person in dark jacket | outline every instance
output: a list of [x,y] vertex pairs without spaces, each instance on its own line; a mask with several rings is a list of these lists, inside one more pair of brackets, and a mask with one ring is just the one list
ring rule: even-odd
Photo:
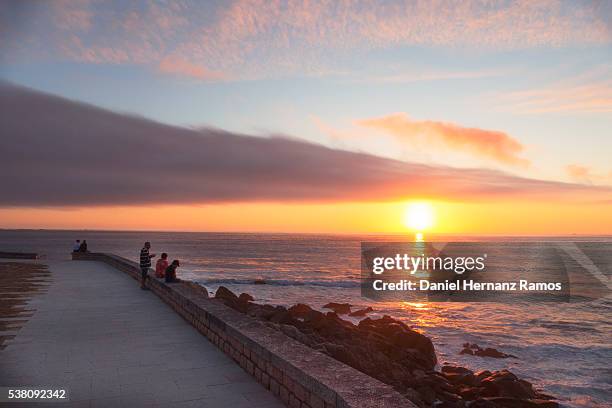
[[180,264],[179,260],[173,260],[173,262],[166,268],[165,275],[165,282],[168,283],[174,283],[182,281],[176,277],[176,270],[180,265]]
[[80,245],[78,252],[88,252],[87,241],[85,240],[84,239]]

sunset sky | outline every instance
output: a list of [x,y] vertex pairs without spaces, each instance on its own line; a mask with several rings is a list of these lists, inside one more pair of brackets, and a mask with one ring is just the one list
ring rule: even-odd
[[409,202],[429,202],[436,216],[431,233],[538,235],[561,234],[612,234],[612,2],[542,1],[391,1],[387,2],[343,1],[300,2],[256,1],[98,2],[94,1],[4,2],[0,7],[0,145],[3,193],[0,199],[0,228],[63,228],[216,231],[351,232],[405,232],[402,218]]

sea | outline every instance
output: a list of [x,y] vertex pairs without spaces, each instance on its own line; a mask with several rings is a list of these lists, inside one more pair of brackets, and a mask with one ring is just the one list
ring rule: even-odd
[[[434,237],[439,240],[454,241],[497,242],[513,248],[511,269],[521,271],[524,277],[533,267],[532,261],[520,255],[552,243],[569,244],[579,242],[597,250],[590,253],[596,266],[600,288],[591,295],[582,293],[579,301],[553,302],[519,297],[501,302],[446,302],[373,300],[361,295],[361,246],[363,242],[411,241],[412,236],[390,235],[334,235],[247,233],[123,232],[99,231],[0,230],[0,251],[38,252],[46,260],[68,259],[75,239],[87,240],[90,251],[113,253],[136,261],[144,241],[151,241],[153,254],[169,253],[169,260],[180,259],[179,277],[199,282],[212,293],[222,285],[237,293],[245,292],[254,296],[256,302],[288,306],[303,302],[321,310],[327,302],[348,302],[356,308],[370,306],[375,310],[368,316],[373,318],[390,315],[432,338],[440,364],[456,364],[475,370],[491,370],[508,369],[545,392],[558,397],[564,407],[612,407],[612,298],[608,289],[612,276],[612,237]],[[476,343],[482,347],[494,347],[518,358],[498,359],[459,354],[465,342]],[[524,245],[525,250],[516,251],[517,245]],[[344,317],[357,323],[359,318]]]

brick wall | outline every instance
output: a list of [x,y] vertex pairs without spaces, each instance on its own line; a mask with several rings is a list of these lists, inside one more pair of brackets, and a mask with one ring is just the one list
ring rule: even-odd
[[[274,329],[267,326],[263,322],[255,320],[228,307],[216,300],[207,298],[206,292],[193,283],[181,283],[167,284],[162,280],[151,277],[148,281],[149,288],[201,333],[289,407],[302,408],[389,407],[416,407],[410,401],[404,398],[389,386],[322,353],[316,351]],[[112,254],[94,253],[73,253],[73,260],[100,261],[128,274],[136,280],[140,280],[140,269],[136,263]]]

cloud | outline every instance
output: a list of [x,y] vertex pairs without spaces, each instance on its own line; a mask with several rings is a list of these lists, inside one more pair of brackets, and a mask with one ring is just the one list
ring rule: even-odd
[[543,86],[509,92],[495,95],[492,102],[496,104],[503,110],[521,114],[533,114],[567,112],[582,113],[608,113],[612,111],[612,65],[600,65],[573,77],[568,77]]
[[208,70],[202,66],[192,64],[188,61],[175,57],[166,57],[159,63],[159,71],[168,74],[176,74],[203,80],[219,80],[224,78],[223,73]]
[[577,85],[561,85],[544,88],[512,92],[502,97],[506,103],[503,109],[522,114],[533,114],[567,112],[584,113],[608,113],[612,112],[612,81],[608,80],[604,81]]
[[476,0],[458,2],[451,7],[444,1],[419,0],[409,1],[388,1],[373,6],[367,2],[352,0],[340,2],[329,0],[314,2],[243,0],[228,2],[191,2],[186,0],[171,2],[15,2],[0,9],[0,25],[3,35],[0,41],[0,54],[5,61],[26,57],[70,60],[79,62],[116,63],[118,54],[128,57],[120,63],[141,64],[156,68],[164,58],[172,55],[190,65],[224,73],[226,77],[253,78],[300,74],[313,75],[344,70],[342,60],[353,59],[375,50],[410,47],[447,47],[483,50],[504,50],[610,44],[612,40],[609,17],[611,7],[604,2],[575,2],[562,0],[485,2]]
[[612,189],[608,188],[522,178],[487,169],[460,169],[403,162],[360,153],[349,152],[282,137],[255,137],[211,129],[196,130],[166,125],[142,118],[110,112],[99,108],[0,82],[0,131],[3,136],[0,146],[0,182],[4,192],[0,197],[0,206],[62,207],[131,204],[161,204],[268,201],[289,202],[393,201],[421,197],[467,200],[538,197],[542,199],[612,199]]
[[505,76],[511,71],[507,70],[483,70],[461,71],[435,70],[430,69],[416,70],[402,70],[402,72],[397,74],[376,76],[371,75],[360,80],[366,82],[393,83],[405,83],[431,81],[460,80],[467,79],[478,79]]
[[586,184],[601,183],[612,182],[612,171],[608,175],[602,174],[597,174],[589,167],[577,164],[570,164],[565,167],[566,172],[570,178],[574,181]]
[[360,126],[383,131],[395,137],[403,143],[432,149],[436,149],[441,147],[463,152],[497,161],[506,164],[516,166],[529,166],[529,161],[519,156],[525,148],[522,144],[504,132],[474,128],[469,128],[446,122],[428,121],[420,121],[414,120],[404,113],[398,113],[378,118],[359,120],[355,123]]

